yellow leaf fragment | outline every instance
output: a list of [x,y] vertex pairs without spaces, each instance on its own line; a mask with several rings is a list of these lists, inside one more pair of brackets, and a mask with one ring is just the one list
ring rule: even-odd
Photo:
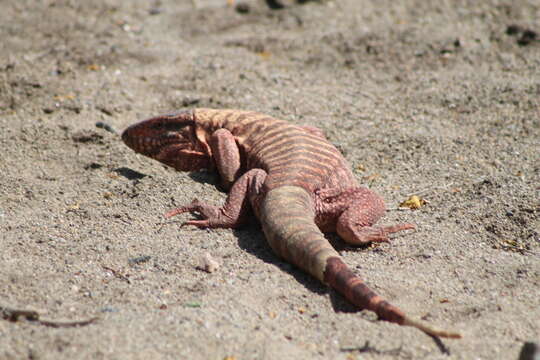
[[362,172],[366,171],[366,167],[364,165],[360,164],[359,163],[356,167],[356,170],[360,172]]
[[506,239],[508,240],[504,240],[504,244],[505,243],[510,246],[515,247],[519,246],[518,245],[517,241],[516,240]]
[[70,211],[75,211],[80,209],[80,205],[79,203],[75,203],[75,204],[68,206],[67,209],[68,213]]
[[58,95],[54,96],[54,100],[57,101],[72,100],[76,98],[77,97],[73,94],[67,94],[65,95]]
[[413,195],[408,199],[400,204],[399,207],[413,209],[418,209],[425,205],[426,205],[427,201],[424,199],[416,195]]
[[271,54],[270,52],[266,51],[263,50],[263,51],[257,53],[261,58],[266,59],[270,58]]

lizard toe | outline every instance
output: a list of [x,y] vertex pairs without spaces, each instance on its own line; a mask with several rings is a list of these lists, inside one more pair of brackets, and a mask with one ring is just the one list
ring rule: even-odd
[[179,208],[173,209],[165,213],[164,216],[165,218],[169,218],[180,214],[186,212],[191,211],[187,208],[185,207],[181,207]]
[[412,230],[416,229],[416,226],[414,224],[406,223],[404,224],[399,224],[390,226],[386,226],[382,228],[384,232],[388,234],[398,232],[404,230]]
[[185,222],[181,224],[181,227],[191,225],[196,226],[200,228],[206,228],[210,226],[210,223],[208,219],[203,219],[205,220],[190,220]]

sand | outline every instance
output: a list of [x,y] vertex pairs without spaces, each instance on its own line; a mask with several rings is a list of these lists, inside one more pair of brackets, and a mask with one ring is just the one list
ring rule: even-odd
[[[358,0],[285,2],[282,10],[271,9],[261,0],[243,1],[243,9],[228,5],[225,0],[136,1],[4,0],[0,9],[0,306],[37,310],[43,319],[74,321],[98,317],[91,325],[73,328],[54,328],[33,322],[0,320],[0,359],[417,359],[516,359],[524,342],[540,340],[540,40],[540,4],[535,1],[370,1]],[[374,314],[355,310],[338,295],[273,255],[256,223],[238,230],[201,230],[179,226],[189,215],[165,221],[163,213],[195,198],[215,203],[225,200],[216,176],[209,173],[182,174],[134,153],[120,142],[119,132],[133,122],[172,110],[195,107],[254,109],[299,124],[318,126],[345,155],[360,182],[385,197],[389,210],[381,224],[413,222],[419,229],[395,237],[391,243],[354,249],[333,236],[328,236],[346,261],[374,290],[410,315],[462,333],[464,339],[436,341],[417,330],[376,320]],[[396,209],[413,193],[429,202],[416,211]],[[220,264],[212,274],[199,269],[206,253]]]

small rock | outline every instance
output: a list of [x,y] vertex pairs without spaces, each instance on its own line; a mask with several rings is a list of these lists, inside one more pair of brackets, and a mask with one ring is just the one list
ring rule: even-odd
[[220,265],[209,253],[205,253],[203,257],[201,259],[201,264],[198,268],[205,271],[209,273],[215,272],[219,267]]
[[517,41],[518,45],[523,46],[529,45],[532,42],[536,40],[538,36],[536,32],[531,30],[525,30]]
[[100,128],[112,133],[115,134],[117,133],[115,129],[110,125],[104,122],[100,121],[99,121],[95,123],[95,126],[98,128]]
[[506,33],[508,35],[515,35],[523,31],[522,27],[518,25],[514,24],[507,26]]
[[129,259],[128,262],[131,265],[136,265],[147,262],[148,261],[151,259],[151,256],[145,255],[143,256],[141,256]]
[[266,0],[266,4],[267,4],[269,8],[274,10],[283,9],[284,7],[285,6],[278,1],[276,0]]
[[237,12],[241,14],[244,14],[249,13],[250,9],[249,5],[247,3],[241,2],[235,6],[236,13]]
[[540,347],[537,343],[533,342],[525,342],[520,352],[518,360],[540,360]]

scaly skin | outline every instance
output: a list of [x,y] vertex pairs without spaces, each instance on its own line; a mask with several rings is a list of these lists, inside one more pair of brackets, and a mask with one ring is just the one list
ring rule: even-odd
[[337,232],[346,242],[356,245],[372,242],[386,242],[390,233],[415,228],[410,224],[387,226],[373,226],[386,209],[381,198],[367,188],[359,187],[347,163],[337,149],[327,141],[319,128],[302,127],[255,112],[231,110],[194,109],[155,117],[130,126],[122,135],[123,142],[135,151],[155,159],[180,171],[195,171],[205,168],[218,170],[224,189],[231,190],[223,207],[210,206],[195,200],[189,205],[167,212],[167,217],[186,212],[198,212],[203,219],[186,221],[185,226],[236,228],[244,223],[252,210],[260,222],[268,242],[274,252],[338,291],[358,307],[376,312],[380,319],[417,328],[432,336],[455,338],[461,337],[458,333],[436,330],[421,322],[412,319],[377,295],[348,268],[321,232]]

